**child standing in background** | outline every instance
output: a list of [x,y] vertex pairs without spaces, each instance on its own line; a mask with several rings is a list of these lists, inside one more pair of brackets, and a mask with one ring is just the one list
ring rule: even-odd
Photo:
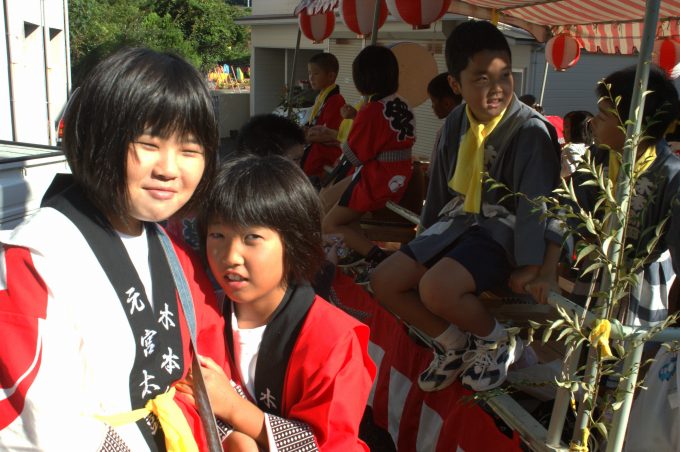
[[333,166],[342,153],[336,139],[329,140],[328,130],[337,131],[343,119],[340,114],[340,109],[345,105],[345,101],[336,82],[339,69],[338,59],[331,53],[320,53],[313,56],[308,62],[308,72],[311,88],[319,92],[306,124],[306,136],[308,144],[302,159],[302,167],[305,173],[310,177],[322,179],[324,175],[326,166]]
[[[247,444],[253,449],[281,450],[294,439],[298,450],[369,450],[358,438],[359,427],[376,369],[367,353],[369,331],[367,327],[314,294],[307,281],[315,275],[323,259],[320,221],[321,211],[317,194],[301,170],[281,156],[246,156],[226,162],[219,174],[200,221],[208,261],[212,271],[228,298],[223,306],[229,355],[227,373],[208,359],[204,360],[206,385],[217,417],[234,429],[224,442],[229,447]],[[191,387],[183,386],[182,390],[191,392]]]

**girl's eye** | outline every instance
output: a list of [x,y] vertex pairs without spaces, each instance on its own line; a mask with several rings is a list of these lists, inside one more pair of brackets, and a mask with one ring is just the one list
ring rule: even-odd
[[224,237],[222,233],[216,232],[209,232],[208,234],[208,238],[215,239],[220,239]]
[[257,240],[261,238],[262,237],[256,234],[247,234],[244,236],[244,240],[247,242],[252,242]]
[[159,147],[155,144],[151,142],[147,141],[137,141],[136,144],[140,146],[142,149],[147,150],[157,150],[158,148]]
[[187,148],[182,150],[182,154],[189,156],[201,156],[205,153],[203,153],[203,149],[195,148]]

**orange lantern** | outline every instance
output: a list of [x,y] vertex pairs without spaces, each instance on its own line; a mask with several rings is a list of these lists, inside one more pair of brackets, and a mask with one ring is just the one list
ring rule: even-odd
[[308,14],[307,10],[305,9],[300,11],[298,16],[300,29],[305,36],[316,44],[320,43],[331,35],[334,29],[335,23],[335,13],[331,10],[316,14]]
[[340,12],[344,22],[349,29],[358,35],[358,37],[364,38],[372,32],[374,14],[376,1],[381,3],[378,29],[385,23],[388,13],[388,9],[383,0],[341,0]]
[[663,69],[667,76],[671,79],[676,79],[680,74],[680,41],[672,38],[666,38],[655,41],[653,56],[653,62]]
[[386,0],[388,9],[392,15],[411,25],[415,29],[420,29],[429,28],[430,24],[440,19],[448,10],[451,0]]
[[576,64],[580,57],[580,45],[577,39],[568,34],[561,34],[550,39],[547,43],[545,49],[545,55],[548,62],[552,64],[556,71],[564,71]]

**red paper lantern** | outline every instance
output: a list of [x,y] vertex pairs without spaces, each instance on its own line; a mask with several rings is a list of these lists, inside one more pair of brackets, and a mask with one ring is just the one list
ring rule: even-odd
[[653,62],[663,69],[667,76],[671,79],[676,79],[680,74],[680,40],[669,38],[666,38],[655,41],[653,56]]
[[333,11],[329,11],[322,13],[309,15],[304,8],[298,15],[300,29],[304,35],[315,43],[320,43],[331,35],[334,29],[335,23],[335,15]]
[[430,24],[440,19],[448,10],[451,0],[386,0],[388,9],[392,15],[413,26],[414,29],[430,28]]
[[372,31],[374,14],[376,1],[380,1],[381,5],[378,26],[379,29],[385,22],[388,14],[388,10],[384,0],[341,0],[340,12],[344,22],[348,28],[362,38],[368,36]]
[[547,43],[545,49],[545,55],[548,62],[552,64],[556,71],[564,71],[576,64],[580,57],[580,45],[577,39],[567,34],[561,34],[550,39]]

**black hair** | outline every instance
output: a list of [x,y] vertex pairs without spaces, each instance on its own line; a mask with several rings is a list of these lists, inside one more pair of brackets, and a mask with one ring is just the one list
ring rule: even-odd
[[354,83],[358,91],[364,95],[375,95],[379,98],[396,93],[399,86],[399,66],[396,58],[392,51],[386,47],[374,45],[369,45],[360,51],[353,61],[352,68],[352,72]]
[[323,53],[318,53],[312,56],[308,62],[308,64],[315,64],[325,72],[332,72],[337,75],[339,71],[339,63],[337,58],[332,53],[322,52]]
[[460,94],[456,94],[451,87],[448,81],[448,73],[444,72],[439,74],[430,80],[427,87],[427,91],[429,95],[437,99],[452,98],[459,105],[462,101],[462,97]]
[[563,123],[569,121],[570,137],[564,136],[566,142],[591,144],[593,140],[592,132],[589,123],[594,114],[583,110],[574,110],[576,111],[571,111],[566,114],[563,119]]
[[519,100],[525,104],[533,108],[537,101],[536,97],[532,94],[527,93],[522,95],[518,97]]
[[287,118],[279,115],[271,114],[263,114],[254,116],[242,126],[238,134],[236,142],[236,152],[240,154],[248,152],[259,155],[265,155],[269,154],[284,155],[292,146],[305,144],[305,134],[298,124]]
[[218,131],[211,96],[201,74],[180,56],[139,48],[130,48],[118,51],[97,65],[74,96],[64,116],[63,148],[75,179],[93,204],[105,214],[125,217],[129,209],[129,196],[127,184],[127,159],[131,142],[146,132],[165,138],[176,133],[183,137],[191,134],[204,149],[205,167],[203,176],[191,199],[179,212],[186,212],[207,193],[215,173],[218,141]]
[[199,231],[204,245],[208,226],[217,221],[238,229],[256,226],[274,229],[280,234],[284,252],[284,277],[286,283],[294,282],[311,281],[319,270],[324,259],[321,236],[321,222],[322,210],[318,194],[302,170],[289,160],[277,155],[254,155],[250,154],[227,160],[222,166],[216,178],[214,186],[199,216]]
[[[680,110],[680,103],[678,99],[678,93],[672,82],[667,78],[662,70],[653,64],[650,68],[647,89],[648,93],[645,98],[645,103],[642,115],[643,120],[642,125],[643,135],[655,140],[662,138],[669,125],[678,118]],[[612,73],[596,86],[596,93],[600,99],[604,98],[609,99],[613,104],[615,99],[620,98],[617,108],[619,115],[623,121],[627,121],[630,108],[635,81],[636,66],[632,66]]]
[[467,66],[470,59],[479,52],[486,51],[499,51],[507,53],[508,59],[511,63],[511,51],[506,39],[500,30],[490,22],[484,21],[470,20],[459,25],[451,32],[446,41],[445,50],[445,55],[448,72],[458,81],[460,81],[460,74]]

